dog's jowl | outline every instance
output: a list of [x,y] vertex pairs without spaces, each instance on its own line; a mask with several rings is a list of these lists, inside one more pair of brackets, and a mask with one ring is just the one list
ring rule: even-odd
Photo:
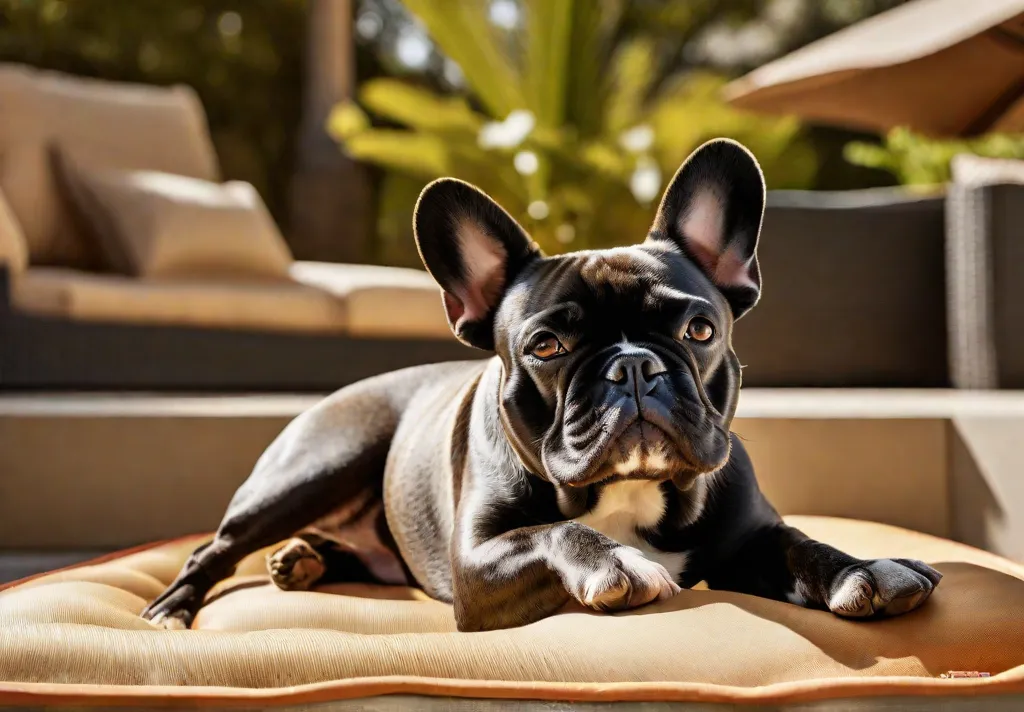
[[667,189],[648,234],[631,247],[545,257],[511,216],[478,189],[454,179],[437,180],[424,190],[415,209],[415,235],[426,267],[439,284],[445,311],[456,338],[496,355],[487,361],[424,366],[375,377],[338,391],[291,423],[267,450],[233,499],[214,539],[196,551],[171,585],[143,614],[166,627],[187,627],[210,589],[248,553],[284,541],[268,562],[272,578],[282,588],[305,589],[320,583],[354,580],[418,585],[435,598],[453,603],[460,630],[485,630],[526,624],[554,613],[571,600],[602,611],[638,607],[698,583],[824,609],[851,618],[897,615],[923,604],[941,576],[919,560],[859,560],[786,526],[758,489],[750,459],[730,430],[740,387],[740,366],[731,344],[732,325],[759,301],[761,283],[756,250],[766,193],[754,156],[735,142],[720,140],[703,145],[684,163]]

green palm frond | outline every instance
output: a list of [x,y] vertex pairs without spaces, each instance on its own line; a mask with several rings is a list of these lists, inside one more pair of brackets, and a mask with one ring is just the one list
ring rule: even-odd
[[502,119],[512,110],[526,105],[518,73],[507,53],[502,51],[502,38],[487,18],[486,3],[468,2],[461,0],[404,0],[404,3],[423,24],[442,52],[459,66],[468,84],[490,114]]
[[[359,93],[360,106],[342,105],[331,115],[330,128],[349,154],[402,177],[385,183],[387,219],[380,222],[383,250],[399,249],[395,240],[407,240],[412,192],[428,180],[449,174],[479,185],[514,215],[548,254],[642,240],[652,217],[651,193],[660,177],[664,182],[692,150],[708,138],[723,135],[745,142],[758,157],[772,186],[804,186],[815,171],[815,157],[794,119],[753,117],[725,105],[719,95],[725,79],[713,74],[691,73],[666,80],[665,39],[639,30],[634,10],[641,5],[652,13],[645,21],[686,24],[706,22],[716,0],[686,0],[658,14],[658,3],[629,0],[519,0],[523,20],[512,30],[497,30],[487,18],[487,0],[403,0],[447,57],[458,63],[478,104],[391,79],[367,81]],[[373,128],[365,111],[404,129]],[[738,9],[748,0],[729,0]]]
[[360,106],[350,101],[344,101],[333,108],[327,120],[327,130],[330,135],[340,142],[344,141],[370,128],[371,124],[370,119]]
[[566,88],[570,70],[570,57],[573,41],[573,18],[581,6],[589,4],[591,0],[526,0],[526,41],[523,81],[526,104],[533,112],[539,125],[549,127],[562,126],[565,116]]
[[609,87],[604,109],[604,126],[610,135],[615,135],[642,121],[645,117],[644,105],[653,80],[656,75],[656,59],[654,42],[643,38],[624,43],[616,53],[609,81]]
[[349,137],[344,143],[345,150],[353,158],[375,164],[388,169],[428,179],[448,174],[450,170],[449,152],[444,140],[436,135],[409,131],[380,129],[370,129]]
[[693,73],[668,87],[650,108],[649,119],[655,133],[655,152],[665,174],[673,172],[692,150],[706,140],[722,136],[735,139],[745,144],[757,156],[768,182],[775,187],[800,187],[810,181],[817,167],[815,156],[810,147],[800,143],[801,125],[792,117],[761,117],[733,108],[720,100],[720,91],[727,79],[708,73]]
[[470,132],[475,135],[486,120],[471,109],[463,97],[443,97],[429,90],[394,79],[382,78],[365,82],[359,92],[359,99],[363,106],[378,116],[414,129],[438,132]]
[[624,0],[577,0],[572,17],[572,41],[570,57],[570,69],[565,88],[566,94],[566,120],[574,127],[582,140],[595,138],[604,130],[604,108],[609,92],[608,69],[615,54],[617,38],[626,4]]

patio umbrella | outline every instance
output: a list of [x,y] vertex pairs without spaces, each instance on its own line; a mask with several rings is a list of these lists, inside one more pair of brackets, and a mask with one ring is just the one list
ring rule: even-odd
[[735,106],[761,112],[791,114],[816,122],[881,132],[902,125],[933,136],[972,135],[989,131],[1024,131],[1024,0],[915,0],[846,28],[760,68],[726,86],[726,98]]

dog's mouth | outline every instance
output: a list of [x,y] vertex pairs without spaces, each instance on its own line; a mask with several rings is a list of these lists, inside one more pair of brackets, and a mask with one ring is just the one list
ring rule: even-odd
[[541,462],[548,479],[566,486],[579,487],[621,479],[671,481],[682,489],[689,488],[699,476],[720,469],[728,455],[730,438],[726,426],[698,388],[696,393],[685,392],[687,383],[678,384],[665,380],[662,385],[641,393],[609,386],[602,382],[596,385],[586,382],[568,389],[565,410],[542,440]]
[[662,427],[639,416],[620,433],[606,448],[606,455],[587,477],[567,483],[572,486],[581,486],[625,480],[651,480],[656,481],[673,480],[691,482],[699,475],[716,468],[696,456],[695,447],[689,444],[687,437],[673,437]]
[[664,473],[679,456],[678,448],[663,429],[649,422],[639,419],[624,431],[620,437],[612,443],[605,461],[605,466],[613,470],[618,476],[629,477],[635,475],[645,477],[659,473]]

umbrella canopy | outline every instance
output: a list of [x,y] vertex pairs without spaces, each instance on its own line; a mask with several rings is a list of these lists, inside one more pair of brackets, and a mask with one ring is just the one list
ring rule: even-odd
[[735,106],[761,112],[791,114],[813,121],[882,132],[900,125],[935,136],[972,135],[989,131],[1024,131],[1024,0],[915,0],[840,31],[762,67],[726,86],[726,98]]

